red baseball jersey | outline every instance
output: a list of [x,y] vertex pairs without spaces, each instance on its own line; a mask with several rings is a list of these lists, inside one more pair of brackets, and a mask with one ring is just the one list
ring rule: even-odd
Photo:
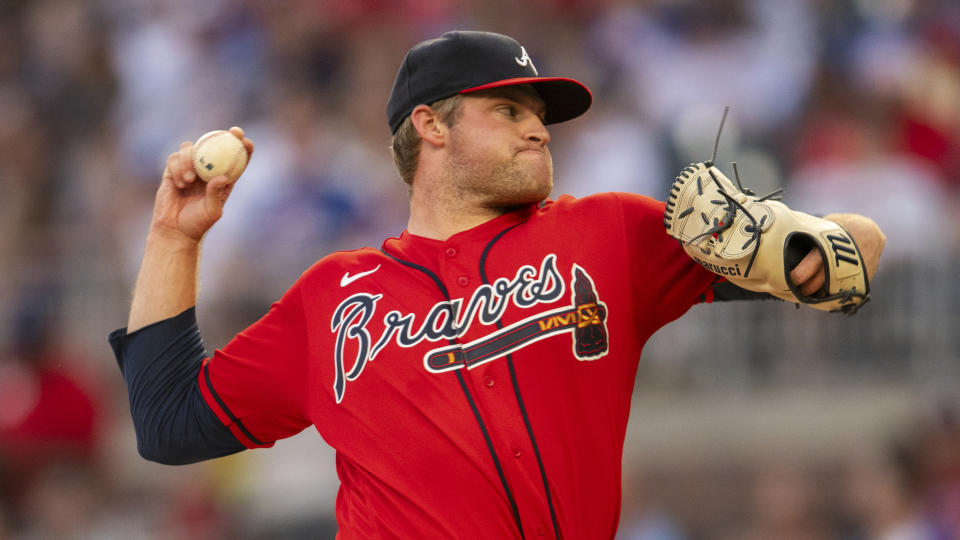
[[223,423],[249,448],[267,447],[312,425],[335,450],[341,486],[335,507],[341,538],[613,538],[619,521],[621,458],[635,375],[643,344],[655,331],[707,297],[714,275],[694,263],[662,228],[663,203],[631,194],[602,194],[580,199],[567,197],[515,211],[441,241],[404,233],[381,247],[332,254],[313,265],[263,317],[204,362],[199,378],[204,397]]

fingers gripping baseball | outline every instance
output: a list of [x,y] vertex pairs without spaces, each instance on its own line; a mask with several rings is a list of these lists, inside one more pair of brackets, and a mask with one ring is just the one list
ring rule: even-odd
[[206,183],[200,182],[196,183],[196,187],[201,190],[197,199],[184,206],[178,217],[178,228],[191,239],[198,240],[219,220],[222,215],[224,205],[228,197],[233,184],[226,177],[221,175]]
[[[153,227],[167,234],[182,235],[186,240],[199,241],[204,235],[222,215],[224,206],[236,180],[237,172],[232,178],[224,173],[209,178],[205,183],[195,168],[197,147],[193,142],[187,141],[180,144],[179,149],[168,157],[155,204]],[[228,132],[243,145],[236,145],[240,152],[245,152],[243,159],[244,166],[253,150],[253,142],[244,137],[242,129],[235,127]]]

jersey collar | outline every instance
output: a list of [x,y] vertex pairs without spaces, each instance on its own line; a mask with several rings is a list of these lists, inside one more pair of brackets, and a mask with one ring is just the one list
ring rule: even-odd
[[541,204],[535,203],[523,207],[492,219],[474,227],[460,232],[445,240],[432,239],[412,234],[405,229],[398,238],[388,238],[382,245],[382,249],[390,254],[406,260],[427,264],[431,267],[441,253],[450,248],[471,245],[479,245],[480,249],[497,234],[507,228],[527,220],[537,211]]

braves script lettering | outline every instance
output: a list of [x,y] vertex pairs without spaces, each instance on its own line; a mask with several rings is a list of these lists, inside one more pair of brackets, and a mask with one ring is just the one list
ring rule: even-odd
[[[425,341],[455,340],[464,335],[476,320],[483,325],[493,325],[501,318],[509,302],[521,309],[528,309],[542,303],[550,303],[559,299],[565,292],[565,284],[556,267],[556,255],[550,253],[542,260],[539,270],[527,264],[519,268],[512,279],[501,278],[477,288],[466,302],[461,298],[438,302],[432,306],[417,327],[415,313],[402,313],[396,310],[389,311],[383,317],[384,328],[375,342],[367,325],[374,318],[378,302],[383,298],[382,294],[357,293],[343,300],[335,311],[331,320],[331,331],[336,333],[334,390],[338,404],[343,399],[346,383],[360,376],[368,362],[372,361],[391,341],[402,348],[409,348]],[[355,351],[350,358],[345,358],[347,341],[355,343]]]

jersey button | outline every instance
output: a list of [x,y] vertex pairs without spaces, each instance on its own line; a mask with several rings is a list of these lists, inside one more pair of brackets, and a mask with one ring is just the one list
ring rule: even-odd
[[515,458],[520,458],[522,454],[520,447],[518,445],[514,444],[511,448],[512,453]]
[[495,381],[493,377],[489,376],[485,376],[484,381],[485,385],[489,388],[491,388],[495,385]]
[[456,256],[457,255],[457,251],[456,249],[452,247],[448,247],[445,252],[446,256],[451,258]]
[[539,536],[544,536],[546,533],[546,529],[545,525],[541,523],[542,524],[538,524],[536,531]]
[[465,276],[459,276],[457,279],[457,283],[461,286],[466,286],[470,283],[469,282],[468,278]]

